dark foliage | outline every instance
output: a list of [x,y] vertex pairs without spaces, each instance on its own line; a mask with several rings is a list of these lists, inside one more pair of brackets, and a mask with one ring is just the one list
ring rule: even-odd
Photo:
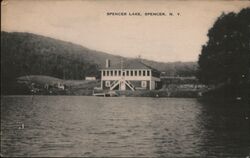
[[70,43],[59,41],[53,39],[35,35],[27,33],[11,33],[1,32],[1,87],[7,91],[13,87],[18,87],[16,84],[16,78],[21,76],[28,75],[46,75],[55,77],[63,79],[82,79],[86,76],[98,76],[98,66],[85,60],[85,57],[81,54],[81,50],[72,46],[72,44]]
[[61,43],[49,38],[45,38],[37,36],[32,34],[24,33],[11,33],[1,32],[1,61],[2,73],[1,75],[4,80],[11,80],[15,79],[20,76],[27,75],[45,75],[52,76],[60,78],[69,79],[83,79],[87,75],[98,75],[98,68],[95,64],[87,62],[84,58],[80,51],[76,52],[72,47],[70,43]]
[[242,84],[249,85],[250,76],[250,12],[250,8],[245,8],[237,14],[232,12],[227,14],[222,14],[216,21],[213,26],[208,33],[209,40],[206,45],[202,46],[202,53],[200,54],[198,63],[199,67],[198,73],[198,77],[200,81],[206,84],[219,84],[224,83],[236,85]]
[[[94,76],[99,77],[100,74],[98,70],[105,65],[105,60],[110,59],[112,64],[116,64],[121,62],[121,56],[117,56],[89,49],[79,45],[39,35],[31,34],[33,33],[7,32],[1,32],[1,87],[6,91],[18,87],[16,84],[16,78],[26,75],[45,75],[55,77],[62,79],[84,79],[85,76]],[[142,61],[160,71],[165,71],[166,75],[179,76],[193,76],[196,69],[196,62],[181,62],[165,63],[146,60]]]

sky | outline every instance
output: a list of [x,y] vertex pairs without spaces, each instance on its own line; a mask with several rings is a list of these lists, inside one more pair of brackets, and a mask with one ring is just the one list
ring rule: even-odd
[[[78,44],[91,49],[101,51],[112,54],[128,57],[136,57],[140,56],[146,59],[165,62],[182,61],[197,61],[202,47],[208,41],[207,33],[215,21],[223,12],[227,13],[232,11],[237,12],[246,7],[250,7],[250,1],[193,1],[185,1],[141,0],[105,0],[101,1],[95,0],[45,0],[41,1],[37,0],[6,0],[1,3],[1,27],[2,31],[15,32],[28,32],[42,35]],[[145,16],[145,13],[158,13],[160,12],[165,13],[166,16]],[[107,15],[107,13],[119,13],[126,12],[127,16],[117,16]],[[142,16],[128,16],[134,12],[139,12]],[[169,16],[170,12],[174,16]]]

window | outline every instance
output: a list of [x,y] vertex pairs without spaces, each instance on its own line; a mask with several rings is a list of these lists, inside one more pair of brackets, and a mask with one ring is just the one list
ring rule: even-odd
[[133,71],[131,71],[131,76],[133,76]]
[[117,71],[120,73],[117,75],[121,76],[121,70]]
[[123,71],[123,76],[125,76],[125,71]]
[[135,76],[137,76],[137,70],[135,70]]
[[111,76],[113,76],[113,70],[111,70]]
[[110,87],[110,81],[105,81],[105,85],[106,87]]
[[115,74],[113,75],[117,76],[117,70],[114,71]]
[[126,76],[129,76],[129,71],[126,71]]
[[141,81],[141,87],[146,88],[147,86],[147,82],[145,81]]
[[109,76],[109,71],[107,71],[107,76]]
[[139,76],[141,76],[141,70],[139,70]]
[[105,72],[107,71],[103,71],[103,75],[104,77],[106,73]]
[[143,71],[143,76],[145,76],[145,72],[146,73],[144,69]]
[[150,76],[150,72],[151,71],[147,70],[147,76]]

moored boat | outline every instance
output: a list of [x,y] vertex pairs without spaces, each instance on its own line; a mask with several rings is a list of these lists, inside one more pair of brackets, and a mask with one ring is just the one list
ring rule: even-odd
[[115,97],[120,96],[114,91],[100,92],[97,92],[97,93],[93,91],[93,96],[102,97]]

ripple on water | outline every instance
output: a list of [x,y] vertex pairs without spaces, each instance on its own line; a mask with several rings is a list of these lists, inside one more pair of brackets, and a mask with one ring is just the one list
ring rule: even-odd
[[[105,156],[110,157],[114,156],[133,157],[203,157],[245,157],[249,154],[250,148],[250,138],[249,125],[243,117],[250,117],[246,111],[250,111],[248,106],[217,106],[200,103],[194,99],[158,98],[135,98],[131,97],[125,98],[101,98],[77,96],[34,96],[33,100],[29,97],[12,96],[8,97],[2,97],[1,114],[1,151],[4,156],[76,156],[90,157]],[[24,130],[17,130],[21,123],[25,124]]]

